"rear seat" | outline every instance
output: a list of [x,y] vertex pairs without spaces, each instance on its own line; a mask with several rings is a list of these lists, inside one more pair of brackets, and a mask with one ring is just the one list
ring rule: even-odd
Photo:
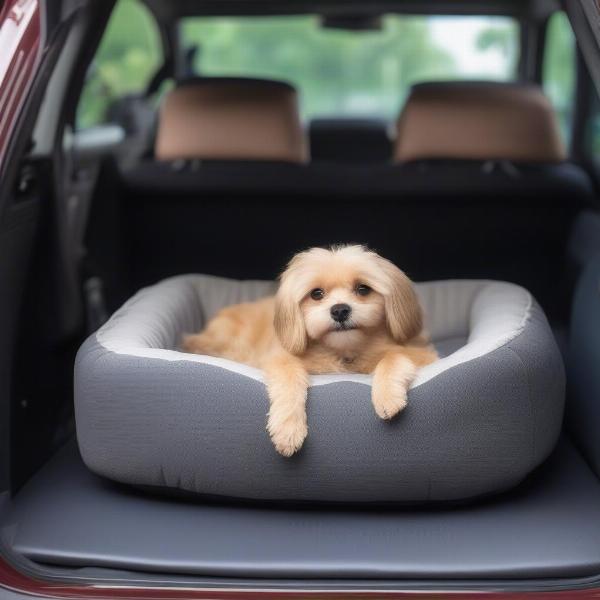
[[294,252],[307,246],[346,242],[367,243],[402,266],[414,279],[493,278],[516,282],[532,290],[552,318],[560,319],[566,306],[556,299],[565,242],[573,217],[591,198],[591,184],[582,169],[565,162],[552,111],[537,88],[497,84],[431,84],[415,87],[399,120],[399,136],[394,150],[395,164],[362,164],[306,163],[306,149],[293,89],[274,82],[211,80],[188,83],[168,97],[161,112],[156,151],[157,159],[122,172],[112,162],[105,165],[94,203],[88,240],[90,270],[105,279],[112,309],[138,288],[165,277],[186,272],[209,273],[237,278],[273,278]]
[[[399,166],[405,189],[412,195],[424,195],[432,212],[450,196],[465,210],[466,221],[454,224],[455,244],[439,230],[431,230],[434,246],[433,252],[444,253],[448,260],[467,266],[457,255],[472,251],[458,248],[462,239],[473,242],[473,255],[465,260],[488,262],[489,274],[484,276],[519,281],[539,296],[553,319],[564,320],[569,289],[561,274],[565,259],[564,247],[575,214],[593,199],[591,180],[582,169],[566,161],[567,153],[561,138],[555,112],[539,86],[529,84],[480,82],[440,82],[415,85],[397,121],[394,160]],[[440,215],[438,226],[447,230]],[[437,244],[438,239],[446,239],[449,243]],[[493,247],[498,249],[489,256],[488,250]]]

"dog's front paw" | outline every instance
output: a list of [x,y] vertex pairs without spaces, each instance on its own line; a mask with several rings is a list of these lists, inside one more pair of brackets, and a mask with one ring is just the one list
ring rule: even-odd
[[391,419],[406,407],[408,389],[416,375],[417,369],[414,363],[401,353],[396,352],[384,357],[377,366],[374,372],[372,391],[372,402],[378,417],[387,420]]
[[407,406],[407,391],[404,386],[381,382],[379,383],[375,382],[372,389],[372,402],[377,415],[384,420],[390,420]]
[[270,414],[269,416],[267,428],[273,444],[278,453],[286,457],[290,457],[301,448],[308,432],[307,427],[306,415],[302,414],[290,415],[284,420],[277,419],[277,415]]

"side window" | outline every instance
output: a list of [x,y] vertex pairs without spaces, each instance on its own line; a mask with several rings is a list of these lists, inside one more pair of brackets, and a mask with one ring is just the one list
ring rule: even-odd
[[588,155],[592,157],[597,166],[600,166],[598,163],[600,159],[600,96],[594,91],[592,96],[589,116],[587,122],[585,136],[585,149]]
[[570,139],[575,98],[576,72],[576,41],[568,19],[564,12],[557,12],[550,17],[547,27],[542,76],[544,90],[557,111],[558,118],[565,142],[569,143]]
[[138,0],[119,0],[116,4],[98,49],[88,70],[86,81],[77,107],[76,124],[78,130],[104,124],[111,121],[111,111],[117,101],[131,94],[142,93],[163,61],[160,35],[155,20],[147,8]]

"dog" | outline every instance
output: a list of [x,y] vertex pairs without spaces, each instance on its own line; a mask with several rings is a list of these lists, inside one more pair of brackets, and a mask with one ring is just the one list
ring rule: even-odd
[[310,374],[347,373],[373,374],[372,401],[376,414],[383,419],[391,419],[406,406],[408,389],[420,368],[438,359],[423,330],[422,310],[411,281],[399,268],[373,251],[357,244],[328,248],[312,248],[294,256],[280,277],[280,285],[275,296],[225,308],[219,311],[199,334],[185,336],[182,346],[185,351],[235,360],[263,370],[270,402],[267,429],[276,450],[286,458],[301,449],[307,434],[306,400]]

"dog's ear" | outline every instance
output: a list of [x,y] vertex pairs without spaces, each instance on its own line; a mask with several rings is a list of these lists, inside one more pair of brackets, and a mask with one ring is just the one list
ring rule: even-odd
[[405,343],[421,333],[423,326],[423,316],[420,304],[412,283],[405,273],[388,260],[379,257],[381,267],[385,274],[387,281],[387,290],[384,295],[387,325],[394,340],[399,343]]
[[307,344],[307,334],[305,328],[303,316],[300,307],[293,297],[287,292],[284,285],[281,285],[275,299],[274,329],[284,349],[294,355],[300,355],[305,351]]

